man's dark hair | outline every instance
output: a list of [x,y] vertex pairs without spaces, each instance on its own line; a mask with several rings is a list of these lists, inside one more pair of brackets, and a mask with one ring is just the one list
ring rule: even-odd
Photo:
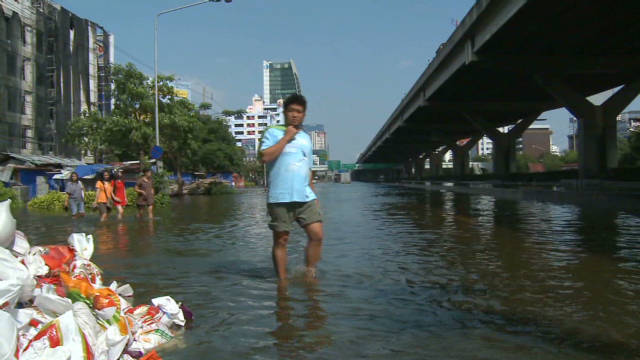
[[307,107],[307,103],[306,99],[303,95],[299,94],[293,94],[285,98],[283,106],[285,111],[290,105],[294,104],[302,106],[305,111],[306,111]]
[[149,168],[145,168],[142,170],[142,174],[147,174],[145,173],[150,172],[153,171]]

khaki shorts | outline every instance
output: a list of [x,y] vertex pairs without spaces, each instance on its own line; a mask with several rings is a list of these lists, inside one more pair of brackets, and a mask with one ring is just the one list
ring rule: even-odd
[[322,213],[317,204],[315,199],[311,201],[307,202],[267,203],[268,210],[271,220],[269,223],[269,228],[273,231],[290,232],[292,229],[292,222],[295,220],[301,227],[305,227],[310,224],[318,222],[322,222]]

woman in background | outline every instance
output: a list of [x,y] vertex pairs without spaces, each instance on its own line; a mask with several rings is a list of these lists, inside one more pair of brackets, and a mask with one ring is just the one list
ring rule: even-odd
[[[114,200],[114,204],[116,207],[118,214],[118,219],[122,219],[124,212],[125,206],[127,206],[128,202],[125,185],[122,180],[123,174],[122,170],[117,170],[115,174],[115,178],[112,183],[113,192],[115,196]],[[119,200],[115,200],[116,197]]]
[[97,207],[101,215],[100,221],[105,221],[107,218],[112,206],[112,201],[119,201],[121,200],[114,195],[113,190],[111,183],[111,179],[110,172],[106,170],[102,172],[101,180],[98,180],[96,184],[96,197],[93,204],[94,207]]
[[72,172],[71,177],[71,181],[66,184],[65,191],[67,195],[65,203],[65,207],[70,207],[71,213],[73,218],[85,216],[84,197],[84,189],[83,184],[79,180],[78,174],[76,172]]

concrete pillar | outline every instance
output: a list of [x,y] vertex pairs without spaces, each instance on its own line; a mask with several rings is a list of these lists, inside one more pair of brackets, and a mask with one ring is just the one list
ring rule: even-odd
[[548,77],[540,77],[539,82],[546,90],[567,108],[578,120],[578,129],[580,138],[579,145],[579,168],[580,178],[594,178],[606,175],[609,169],[617,166],[617,141],[616,118],[640,93],[640,79],[631,82],[621,88],[604,102],[600,105],[595,105],[562,80]]
[[425,155],[417,157],[414,161],[414,172],[417,179],[422,179],[424,172],[425,165],[426,159],[426,153]]
[[413,163],[411,159],[409,159],[404,162],[403,167],[404,172],[403,173],[403,177],[408,178],[410,178],[413,174]]
[[455,176],[461,176],[465,175],[469,173],[469,152],[472,147],[479,141],[480,136],[474,136],[467,141],[464,145],[460,146],[456,144],[452,144],[450,148],[453,154],[453,171]]
[[466,113],[465,115],[470,122],[477,128],[485,133],[493,142],[493,151],[492,156],[494,173],[500,175],[506,175],[515,172],[516,168],[516,141],[523,133],[538,117],[541,113],[537,113],[521,120],[507,133],[503,133],[487,122],[479,116],[474,114]]
[[445,154],[449,149],[447,146],[439,150],[435,150],[429,154],[430,174],[432,176],[438,176],[442,175],[442,170],[443,158]]
[[468,174],[469,164],[469,151],[461,147],[456,146],[451,148],[453,155],[453,172],[455,176],[462,176]]

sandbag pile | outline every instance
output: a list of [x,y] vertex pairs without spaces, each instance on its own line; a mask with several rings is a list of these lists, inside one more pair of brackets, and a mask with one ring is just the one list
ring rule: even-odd
[[192,319],[191,312],[168,296],[153,298],[151,304],[131,306],[133,290],[130,285],[113,282],[108,286],[104,286],[102,272],[99,267],[90,261],[94,250],[92,235],[76,233],[69,236],[67,245],[31,246],[23,233],[16,230],[15,241],[6,248],[0,246],[0,342],[0,360],[10,359],[29,360],[41,359],[54,360],[107,360],[160,359],[154,348],[171,340],[177,330],[185,326],[186,321]]

